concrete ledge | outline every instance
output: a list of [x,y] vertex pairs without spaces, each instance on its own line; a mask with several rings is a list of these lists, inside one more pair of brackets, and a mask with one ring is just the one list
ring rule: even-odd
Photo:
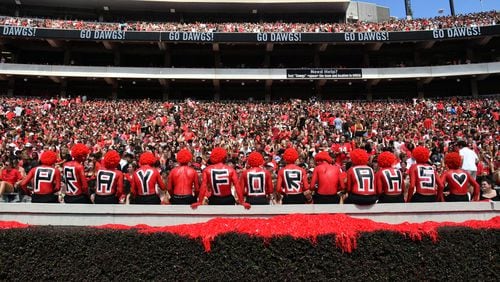
[[381,222],[391,223],[435,221],[441,222],[445,221],[458,222],[469,220],[487,220],[500,215],[500,203],[488,202],[474,202],[470,203],[433,203],[379,204],[371,206],[343,205],[299,205],[253,206],[249,211],[240,206],[202,206],[193,211],[189,206],[150,206],[128,205],[44,204],[18,203],[6,203],[0,204],[0,221],[14,221],[34,225],[75,226],[93,226],[107,224],[120,224],[129,225],[146,224],[152,226],[164,226],[204,222],[217,217],[246,218],[265,218],[287,214],[318,214],[341,213],[360,218],[366,218]]
[[[205,68],[156,68],[122,67],[78,66],[45,65],[27,64],[17,64],[5,63],[0,65],[0,74],[7,75],[34,76],[61,77],[85,77],[108,78],[141,79],[197,79],[224,80],[228,79],[239,80],[297,80],[295,79],[287,78],[287,69],[237,69],[225,68],[221,69]],[[347,78],[350,80],[373,79],[394,79],[435,78],[455,76],[476,75],[490,75],[500,73],[500,62],[457,65],[416,67],[393,68],[362,68],[362,77],[354,78]],[[316,78],[330,80],[343,78],[331,77],[333,78]]]

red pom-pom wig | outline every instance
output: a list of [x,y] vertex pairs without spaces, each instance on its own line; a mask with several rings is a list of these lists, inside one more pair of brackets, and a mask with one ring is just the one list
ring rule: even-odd
[[149,152],[146,152],[142,153],[139,159],[139,163],[141,166],[146,165],[150,165],[150,166],[155,164],[157,160],[153,153]]
[[251,167],[258,167],[263,165],[264,163],[264,159],[262,155],[258,152],[253,152],[248,155],[247,162],[250,166]]
[[106,169],[116,169],[118,166],[121,158],[117,151],[113,150],[109,150],[104,156],[103,160],[103,164]]
[[183,165],[187,164],[191,161],[193,157],[190,151],[186,149],[181,149],[177,154],[176,158],[178,163]]
[[297,150],[293,148],[289,148],[287,149],[286,149],[283,155],[283,158],[287,164],[295,163],[299,156]]
[[382,152],[378,157],[378,166],[381,168],[388,168],[392,167],[395,163],[396,162],[396,158],[394,154],[386,151],[387,152]]
[[51,151],[45,151],[41,154],[40,161],[42,165],[45,165],[51,166],[54,165],[57,161],[57,155],[55,152]]
[[453,153],[448,153],[445,157],[445,162],[446,166],[450,169],[458,169],[461,167],[462,163],[462,159],[458,152],[451,152]]
[[315,155],[315,159],[316,163],[321,162],[326,162],[331,164],[333,161],[330,155],[325,151],[321,151],[323,152],[320,152]]
[[225,149],[220,147],[214,147],[212,151],[210,156],[210,160],[212,164],[215,164],[224,162],[227,156],[227,153]]
[[84,161],[87,157],[90,152],[89,148],[84,144],[80,143],[76,144],[71,148],[71,155],[73,158],[74,159],[80,161]]
[[417,146],[412,152],[412,155],[418,164],[419,163],[427,163],[429,159],[430,155],[430,151],[425,147],[421,146]]
[[350,152],[350,157],[353,164],[354,165],[367,165],[369,158],[369,156],[366,150],[362,149],[354,149],[354,150]]

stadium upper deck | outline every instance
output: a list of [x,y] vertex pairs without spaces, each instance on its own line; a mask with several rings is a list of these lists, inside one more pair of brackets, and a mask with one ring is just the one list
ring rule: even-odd
[[[165,13],[159,22],[154,12],[144,14],[140,8],[131,9],[141,1],[122,1],[120,5],[99,1],[20,1],[20,5],[0,0],[0,11],[7,16],[0,19],[0,45],[3,63],[69,66],[70,71],[62,74],[53,72],[50,67],[37,66],[38,73],[8,72],[23,66],[10,65],[2,67],[0,87],[5,95],[40,95],[46,93],[81,95],[91,93],[97,97],[145,97],[182,99],[188,97],[203,99],[244,99],[252,97],[261,101],[315,95],[326,99],[403,97],[499,94],[497,67],[479,64],[499,62],[500,58],[500,33],[499,16],[496,11],[462,16],[428,19],[392,21],[383,23],[341,22],[345,17],[346,1],[292,1],[281,14],[275,14],[269,1],[254,1],[263,9],[239,10],[232,2],[246,3],[250,1],[209,1],[183,7],[188,1],[148,1],[150,9]],[[84,77],[71,75],[73,66],[102,66]],[[206,4],[225,6],[217,16],[209,9],[202,15],[195,10]],[[217,69],[226,69],[239,77],[213,76]],[[297,3],[308,6],[303,10],[309,12],[299,16],[293,8]],[[350,75],[321,76],[316,73],[338,72],[340,69]],[[456,65],[452,72],[445,73],[437,66]],[[414,70],[408,67],[438,67]],[[130,70],[123,67],[140,67],[145,69]],[[267,73],[285,73],[286,75],[272,76]],[[164,74],[161,78],[154,76],[155,71]],[[331,17],[329,21],[322,21],[323,15]],[[315,11],[313,7],[323,7],[321,12]],[[169,4],[181,5],[168,9]],[[391,68],[404,68],[401,72]]]
[[310,1],[298,0],[254,0],[250,1],[224,0],[171,1],[151,0],[119,0],[111,1],[89,0],[74,0],[70,1],[58,0],[0,0],[0,12],[4,14],[22,16],[41,16],[49,18],[59,17],[66,19],[80,19],[104,21],[112,21],[118,19],[150,20],[161,21],[169,20],[176,21],[189,21],[193,19],[242,20],[249,20],[276,19],[277,16],[293,19],[312,19],[311,14],[317,19],[332,19],[332,16],[339,19],[345,16],[350,0],[314,0]]

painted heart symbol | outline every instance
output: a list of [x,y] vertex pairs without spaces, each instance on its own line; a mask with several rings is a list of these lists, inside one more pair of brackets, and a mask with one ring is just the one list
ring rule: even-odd
[[465,173],[453,173],[452,176],[455,181],[461,186],[463,186],[465,184],[467,177]]

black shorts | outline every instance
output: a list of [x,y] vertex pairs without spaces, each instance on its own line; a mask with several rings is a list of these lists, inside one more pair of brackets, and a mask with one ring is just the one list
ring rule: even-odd
[[192,204],[196,202],[196,198],[194,196],[190,195],[173,195],[170,199],[170,203],[173,205],[188,205]]
[[44,195],[40,194],[33,194],[31,197],[31,202],[34,203],[59,203],[58,198],[58,196],[54,194],[48,194]]
[[415,203],[422,202],[436,202],[436,195],[424,195],[417,193],[416,193],[411,197],[411,201],[409,201]]
[[96,181],[95,179],[93,180],[89,180],[88,183],[88,193],[90,194],[94,194],[96,189]]
[[344,202],[346,204],[368,205],[371,205],[376,203],[378,199],[378,196],[376,195],[361,195],[350,193],[349,195]]
[[209,205],[236,205],[235,198],[231,195],[223,197],[213,196],[212,196],[208,198],[209,202]]
[[65,195],[64,200],[65,203],[72,204],[89,204],[91,203],[90,199],[87,195],[83,194],[75,196],[68,195]]
[[366,133],[366,131],[362,130],[364,131],[359,131],[359,130],[355,132],[355,137],[363,137]]
[[97,204],[118,204],[118,198],[114,195],[101,196],[96,194],[94,199],[94,203]]
[[316,204],[339,204],[340,202],[340,197],[338,194],[330,195],[323,195],[316,193],[317,194],[313,195],[313,203]]
[[448,202],[466,202],[470,201],[469,198],[467,194],[463,195],[461,195],[449,194],[449,195],[445,197],[445,201]]
[[305,204],[307,201],[303,193],[300,194],[288,194],[284,195],[282,200],[282,204]]
[[265,196],[247,196],[246,198],[246,202],[252,205],[269,205],[269,199]]
[[131,203],[131,204],[148,205],[158,205],[162,202],[157,194],[152,194],[154,195],[148,195],[144,196],[136,195]]
[[383,194],[379,196],[379,199],[378,203],[404,203],[404,196],[403,194],[397,195],[391,195]]
[[124,180],[123,185],[123,192],[126,196],[127,195],[130,193],[131,189],[131,185],[130,181],[126,180]]

